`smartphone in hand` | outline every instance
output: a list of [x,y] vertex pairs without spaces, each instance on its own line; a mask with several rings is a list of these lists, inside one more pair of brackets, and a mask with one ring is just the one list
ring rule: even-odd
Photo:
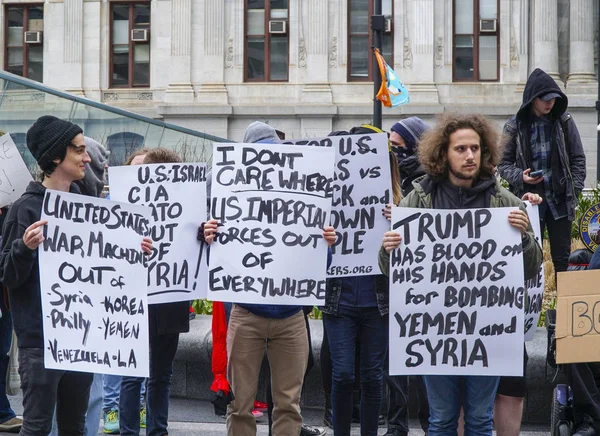
[[539,170],[531,172],[530,172],[529,176],[532,178],[536,178],[540,177],[544,175],[544,170]]

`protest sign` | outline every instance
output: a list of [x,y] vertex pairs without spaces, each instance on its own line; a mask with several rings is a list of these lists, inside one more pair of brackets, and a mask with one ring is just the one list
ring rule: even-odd
[[33,180],[30,172],[20,154],[17,147],[8,133],[0,137],[0,207],[6,206],[19,198],[25,191],[29,182]]
[[380,274],[377,259],[382,235],[389,230],[390,223],[381,213],[388,203],[392,203],[390,164],[387,134],[373,134],[334,136],[323,138],[283,141],[289,144],[334,148],[336,154],[335,161],[335,173],[333,183],[333,199],[331,217],[331,224],[337,231],[337,241],[333,248],[333,261],[328,271],[328,276],[335,277]]
[[[544,287],[544,265],[542,261],[536,277],[525,281],[529,303],[525,313],[525,341],[529,341],[533,340],[539,319],[542,307]],[[542,237],[540,228],[539,213],[539,207],[531,205],[529,201],[524,201],[527,211],[536,239],[541,247],[542,243]]]
[[518,230],[508,224],[508,214],[513,208],[447,210],[392,208],[392,229],[402,236],[401,246],[390,253],[390,305],[389,356],[390,374],[459,375],[494,375],[521,376],[523,368],[524,315],[525,293],[521,236]]
[[207,248],[197,238],[198,227],[207,218],[206,181],[206,167],[204,163],[169,163],[131,166],[109,167],[109,177],[111,189],[111,199],[150,207],[152,215],[152,227],[149,235],[153,241],[153,252],[148,261],[148,286],[149,304],[194,300],[206,297],[207,283]]
[[213,155],[211,216],[220,223],[216,239],[212,242],[209,266],[209,300],[248,303],[311,305],[323,304],[325,296],[327,245],[322,236],[322,229],[329,224],[331,205],[331,179],[333,175],[334,150],[330,148],[303,147],[274,144],[214,144]]
[[557,286],[556,327],[555,331],[556,343],[556,362],[560,364],[588,362],[600,362],[600,295],[598,295],[597,287],[600,280],[600,270],[589,270],[587,271],[580,271],[558,272],[557,277]]
[[149,231],[149,210],[142,207],[47,189],[40,218],[49,222],[44,228],[45,239],[39,249],[39,264],[45,350],[44,360],[46,368],[98,373],[147,377],[149,373],[149,345],[147,307],[146,260],[141,248],[142,239]]

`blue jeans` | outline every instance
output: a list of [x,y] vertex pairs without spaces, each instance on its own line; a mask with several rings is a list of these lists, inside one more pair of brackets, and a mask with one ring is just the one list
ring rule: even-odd
[[0,423],[7,421],[16,416],[15,412],[12,409],[6,394],[6,377],[9,361],[8,353],[10,349],[12,337],[12,318],[10,313],[7,309],[4,300],[4,295],[0,290],[0,309],[2,313],[2,317],[0,319]]
[[[104,382],[103,386],[104,396],[103,408],[104,412],[108,412],[111,410],[119,410],[119,403],[122,377],[118,375],[104,375]],[[145,398],[146,384],[142,382],[141,386],[140,397],[140,407],[145,403],[144,396]]]
[[360,348],[360,375],[361,395],[360,408],[361,436],[376,436],[378,431],[378,420],[382,397],[383,368],[388,346],[388,316],[381,316],[377,308],[352,307],[340,305],[336,316],[324,314],[323,319],[328,338],[332,363],[332,406],[334,435],[339,436],[349,436],[351,427],[353,403],[352,395],[355,376],[355,344],[358,337]]
[[[147,419],[146,436],[161,436],[167,434],[169,395],[172,372],[172,366],[178,343],[179,333],[159,335],[153,328],[151,323],[149,332],[150,340],[150,375],[148,382],[146,407],[147,413]],[[120,428],[120,436],[138,436],[140,431],[140,398],[141,388],[145,379],[141,377],[130,377],[122,376],[119,406]]]
[[429,430],[429,436],[456,436],[461,406],[463,407],[465,424],[464,431],[464,436],[491,436],[493,424],[493,408],[500,377],[492,376],[465,376],[429,375],[424,377],[430,407]]

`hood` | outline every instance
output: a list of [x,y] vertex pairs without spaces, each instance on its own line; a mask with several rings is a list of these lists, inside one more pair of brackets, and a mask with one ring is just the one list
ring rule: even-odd
[[531,103],[537,98],[550,92],[559,94],[561,97],[556,99],[555,104],[551,112],[551,118],[556,119],[560,118],[566,110],[568,106],[568,99],[554,80],[547,73],[537,67],[531,74],[528,79],[523,94],[523,102],[517,114],[517,118],[523,120],[529,118],[531,111]]
[[26,189],[25,194],[33,195],[38,196],[42,196],[42,198],[45,194],[46,189],[42,184],[41,182],[31,181],[28,185]]
[[274,128],[267,124],[259,121],[255,121],[248,126],[245,132],[243,140],[244,143],[256,143],[268,140],[272,141],[272,143],[279,143],[279,138]]

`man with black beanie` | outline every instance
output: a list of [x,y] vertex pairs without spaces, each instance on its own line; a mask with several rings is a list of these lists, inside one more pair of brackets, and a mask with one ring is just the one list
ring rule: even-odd
[[11,207],[5,220],[0,258],[0,279],[8,290],[19,351],[19,369],[23,394],[23,423],[20,434],[26,436],[46,435],[51,431],[53,413],[56,406],[59,434],[83,435],[92,374],[60,370],[44,369],[44,347],[41,298],[38,259],[38,248],[44,240],[44,227],[47,221],[40,219],[43,201],[46,189],[77,193],[81,191],[72,183],[84,177],[86,165],[90,162],[81,127],[47,114],[39,118],[27,133],[27,145],[43,173],[43,182],[30,182],[26,191]]

